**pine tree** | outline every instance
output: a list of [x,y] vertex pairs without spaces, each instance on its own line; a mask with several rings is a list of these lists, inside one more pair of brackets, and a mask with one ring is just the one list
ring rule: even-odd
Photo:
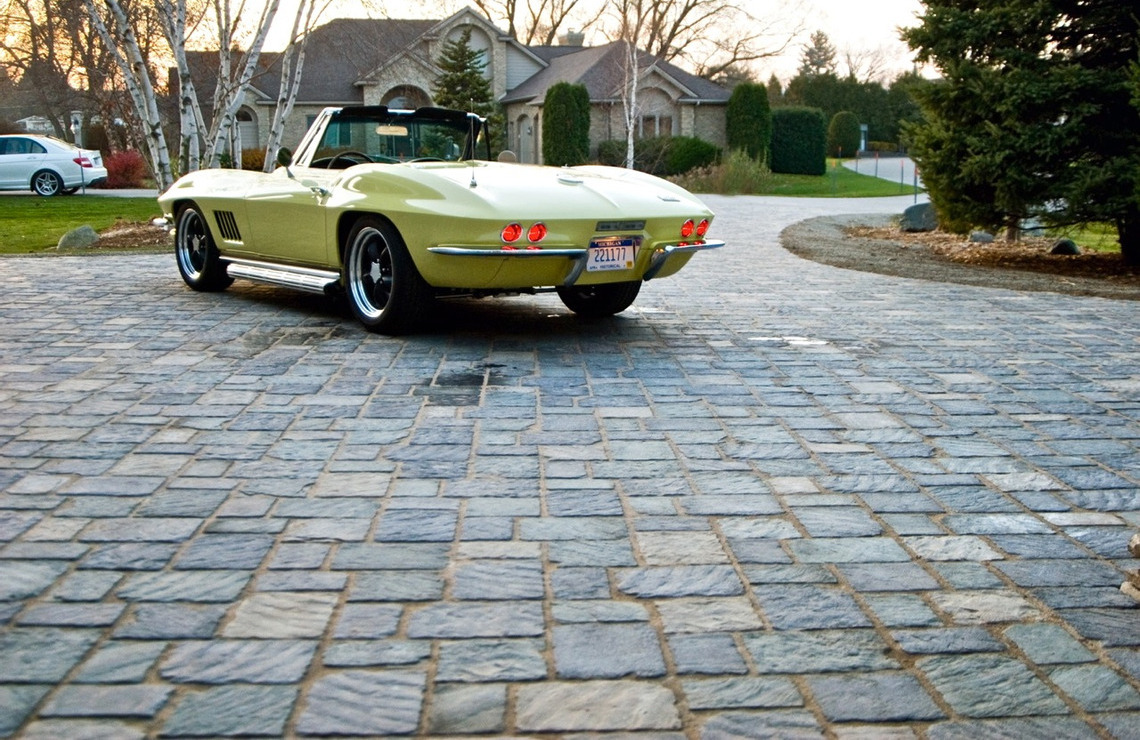
[[470,47],[471,29],[466,27],[459,39],[446,42],[437,63],[441,71],[435,82],[434,101],[437,106],[473,112],[483,116],[492,115],[495,107],[490,83],[484,75],[486,64],[483,60],[483,51]]
[[804,45],[802,52],[799,74],[804,76],[823,75],[835,75],[837,67],[836,58],[837,52],[826,33],[820,30],[815,32],[811,35],[809,44]]
[[435,82],[434,101],[437,106],[472,112],[486,118],[493,153],[500,151],[503,146],[504,129],[501,108],[495,101],[489,80],[485,76],[486,63],[483,58],[485,52],[471,48],[471,27],[466,27],[460,37],[445,44],[437,63],[441,71]]
[[1057,225],[1108,221],[1116,224],[1125,261],[1140,265],[1140,114],[1131,97],[1130,80],[1140,49],[1140,23],[1133,0],[1102,0],[1096,3],[1074,3],[1067,0],[1007,0],[983,4],[961,0],[926,0],[921,25],[903,34],[921,62],[934,63],[943,79],[917,89],[926,120],[912,127],[914,153],[936,209],[945,220],[962,229],[975,226],[1002,227],[1015,239],[1021,219],[1035,215]]

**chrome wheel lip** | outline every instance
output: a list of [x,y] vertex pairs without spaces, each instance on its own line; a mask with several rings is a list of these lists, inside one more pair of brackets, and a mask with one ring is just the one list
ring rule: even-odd
[[[372,279],[369,273],[372,265],[379,265],[380,270],[384,269],[384,256],[387,255],[387,265],[389,280],[391,275],[391,248],[387,240],[379,229],[369,226],[360,230],[355,237],[349,253],[348,274],[348,288],[353,302],[363,316],[372,321],[379,319],[392,301],[392,289],[388,289],[385,303],[381,306],[377,306],[372,291],[365,282]],[[379,248],[378,260],[369,260],[366,253],[368,245],[374,241]]]

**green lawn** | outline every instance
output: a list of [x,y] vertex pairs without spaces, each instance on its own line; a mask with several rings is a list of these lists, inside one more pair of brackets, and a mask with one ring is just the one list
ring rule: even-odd
[[47,198],[21,195],[1,195],[0,200],[0,254],[25,254],[54,249],[60,237],[72,229],[88,224],[97,231],[105,230],[120,220],[135,222],[148,221],[163,214],[154,199],[88,196],[59,196]]
[[820,176],[777,174],[770,171],[767,167],[752,160],[742,152],[732,152],[724,161],[669,179],[694,193],[767,195],[798,197],[838,197],[853,198],[913,195],[915,190],[912,184],[905,184],[855,172],[844,167],[835,160],[828,160],[825,174]]
[[1048,232],[1049,236],[1058,238],[1065,237],[1071,239],[1083,249],[1099,252],[1112,252],[1119,253],[1120,249],[1117,230],[1114,225],[1097,223],[1084,226],[1079,228],[1075,227],[1052,229]]
[[854,172],[829,160],[827,172],[824,176],[772,174],[770,185],[758,194],[801,197],[879,197],[905,195],[913,195],[915,191],[912,184],[901,185],[896,182]]

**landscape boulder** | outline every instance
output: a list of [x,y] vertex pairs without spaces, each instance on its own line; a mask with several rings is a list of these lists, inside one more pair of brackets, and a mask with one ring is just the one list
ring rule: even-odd
[[969,239],[970,243],[980,243],[984,244],[993,243],[995,238],[992,234],[984,231],[975,231],[970,234]]
[[57,249],[66,249],[83,248],[91,246],[99,240],[99,234],[89,225],[84,225],[68,232],[61,237],[57,245]]
[[905,210],[900,221],[900,229],[905,232],[925,232],[934,231],[937,227],[937,218],[933,206],[929,202],[912,205]]
[[1063,238],[1056,241],[1050,250],[1050,254],[1057,255],[1077,255],[1081,254],[1080,247],[1072,240],[1068,238]]

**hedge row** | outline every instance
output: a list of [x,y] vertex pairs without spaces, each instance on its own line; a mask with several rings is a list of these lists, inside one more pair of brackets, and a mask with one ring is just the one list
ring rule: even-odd
[[[639,139],[634,142],[634,163],[636,169],[659,176],[669,176],[683,174],[695,168],[706,166],[717,160],[721,151],[714,145],[698,138],[679,136],[669,136]],[[627,144],[624,140],[603,141],[599,146],[598,159],[601,164],[620,167],[625,165]]]
[[827,124],[823,112],[817,108],[781,107],[772,110],[772,134],[770,168],[775,173],[815,175],[824,175],[826,171],[827,137]]

